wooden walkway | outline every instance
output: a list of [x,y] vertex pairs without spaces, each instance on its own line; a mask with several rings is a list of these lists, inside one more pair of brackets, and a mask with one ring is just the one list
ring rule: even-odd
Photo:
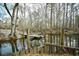
[[[58,55],[59,56],[60,55],[61,56],[61,55],[66,55],[67,56],[68,55],[69,56],[69,55],[79,55],[79,48],[69,47],[68,46],[65,46],[60,44],[60,45],[56,45],[56,44],[50,44],[50,43],[46,43],[45,41],[44,46],[41,47],[41,48],[38,49],[38,48],[32,48],[30,49],[30,52],[28,52],[28,50],[22,50],[22,51],[18,51],[12,54],[12,55],[14,55],[14,56],[19,56],[19,55],[22,55],[22,56],[28,56],[29,55],[29,56],[35,56],[36,54],[38,56],[50,55],[51,56],[51,55],[53,56],[53,55]],[[71,36],[71,35],[74,35],[76,37],[76,36],[78,37],[79,33],[78,31],[75,31],[75,32],[70,30],[70,31],[63,31],[64,32],[64,36],[68,35],[67,36]],[[47,35],[52,35],[53,37],[54,35],[61,35],[61,33],[62,31],[55,30],[51,32],[50,31],[45,33],[44,33],[45,35],[47,34]],[[10,42],[11,40],[0,40],[0,44],[4,43],[4,42]],[[51,49],[52,52],[49,51]],[[30,35],[31,37],[32,35]],[[51,49],[51,47],[53,48]],[[44,36],[43,36],[44,37]],[[56,50],[56,51],[55,50]],[[54,51],[55,51],[55,52]],[[61,52],[60,52],[61,51]]]
[[[31,49],[31,51],[29,53],[28,50],[24,50],[14,53],[13,52],[13,56],[72,56],[74,54],[66,53],[56,53],[58,52],[49,53],[49,51],[45,51],[44,52],[45,48],[44,46],[40,48],[40,50],[35,49]],[[49,48],[48,47],[48,49],[49,49]]]

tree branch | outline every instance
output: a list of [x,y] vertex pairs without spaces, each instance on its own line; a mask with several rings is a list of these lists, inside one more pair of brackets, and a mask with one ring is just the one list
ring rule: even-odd
[[5,2],[4,5],[4,6],[10,16],[11,17],[12,17],[10,12]]
[[19,4],[20,3],[16,3],[13,9],[12,17],[14,17],[15,10],[16,8]]

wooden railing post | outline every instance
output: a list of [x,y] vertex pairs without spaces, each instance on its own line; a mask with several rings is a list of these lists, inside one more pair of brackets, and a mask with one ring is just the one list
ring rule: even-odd
[[64,46],[64,29],[62,28],[60,32],[60,45],[62,45],[62,48],[59,49],[61,53],[63,51],[61,51]]
[[61,32],[61,44],[63,47],[64,43],[64,29],[62,29]]
[[30,52],[30,29],[28,29],[27,32],[27,42],[28,48],[28,52]]
[[[47,43],[48,43],[48,34],[45,34],[45,44]],[[45,49],[45,53],[47,53],[47,46],[45,45]]]

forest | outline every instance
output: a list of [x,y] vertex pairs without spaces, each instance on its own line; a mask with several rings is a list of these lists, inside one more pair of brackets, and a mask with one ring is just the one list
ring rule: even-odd
[[79,54],[79,4],[77,3],[0,3],[0,56],[78,56]]

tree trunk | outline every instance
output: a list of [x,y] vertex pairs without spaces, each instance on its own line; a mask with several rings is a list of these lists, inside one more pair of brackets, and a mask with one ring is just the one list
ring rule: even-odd
[[66,28],[64,27],[65,25],[65,3],[63,3],[63,21],[62,28]]
[[16,43],[16,38],[17,38],[15,34],[16,32],[16,25],[17,13],[18,13],[17,8],[19,4],[17,3],[15,3],[13,10],[12,16],[6,4],[5,2],[4,5],[4,6],[9,15],[10,15],[11,19],[11,32],[9,36],[10,36],[11,43],[13,52],[15,52],[16,45],[15,47]]
[[[50,33],[52,33],[52,2],[51,4],[51,12],[50,23]],[[52,51],[52,46],[50,45],[49,51],[50,49],[49,53],[50,52],[51,55]],[[50,35],[50,44],[53,44],[52,43],[52,35]]]
[[15,22],[17,18],[17,16],[18,10],[17,12],[18,8],[17,9],[18,4],[17,6],[15,5],[13,9],[13,12],[11,20],[11,36],[13,37],[17,35],[15,35],[16,31],[16,22]]
[[68,2],[66,5],[66,26],[65,24],[66,28],[68,27],[67,23],[68,25]]

